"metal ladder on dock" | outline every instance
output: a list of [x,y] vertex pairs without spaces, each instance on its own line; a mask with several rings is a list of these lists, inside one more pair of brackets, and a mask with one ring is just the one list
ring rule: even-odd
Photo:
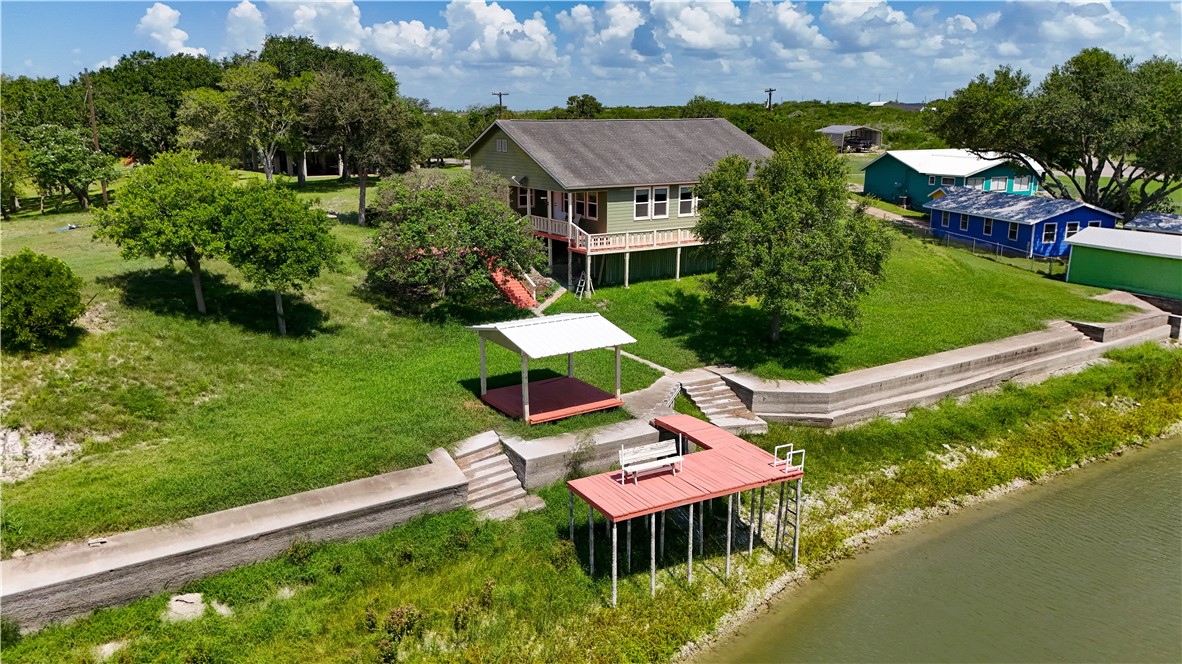
[[[777,519],[777,526],[772,548],[778,552],[782,549],[791,528],[792,561],[794,568],[798,563],[801,517],[802,484],[803,478],[781,484],[779,509],[781,513]],[[790,494],[786,496],[788,486],[792,487]],[[791,518],[790,522],[787,517]]]

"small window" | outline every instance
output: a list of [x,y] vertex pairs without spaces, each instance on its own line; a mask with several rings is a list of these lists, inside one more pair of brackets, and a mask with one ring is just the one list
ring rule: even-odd
[[638,220],[651,218],[650,205],[650,190],[647,188],[638,188],[634,190],[634,219]]
[[999,177],[995,177],[991,178],[990,191],[1006,191],[1007,187],[1007,178],[1003,176]]
[[973,189],[982,190],[984,189],[984,178],[979,177],[975,177],[966,179],[965,186]]
[[496,139],[495,147],[497,152],[507,152],[507,139]]
[[655,187],[653,190],[652,218],[667,218],[669,215],[669,204],[668,197],[669,191],[668,187]]
[[1044,224],[1042,239],[1043,244],[1052,244],[1055,242],[1057,234],[1057,224],[1053,222]]
[[983,220],[983,234],[986,236],[992,236],[993,232],[993,220],[987,218]]
[[959,227],[961,231],[968,231],[969,227],[969,222],[970,220],[969,215],[962,215],[960,221]]
[[526,209],[529,207],[530,197],[530,190],[526,188],[516,188],[517,194],[517,205],[519,208]]
[[679,189],[679,205],[678,216],[692,216],[696,215],[697,205],[697,201],[694,195],[693,188],[689,186],[681,186]]
[[941,216],[941,227],[948,227],[949,224],[949,220],[953,213],[943,213]]
[[929,176],[928,180],[928,184],[932,186],[936,185],[936,176]]
[[950,186],[955,185],[955,177],[941,177],[941,186]]
[[1013,241],[1018,241],[1018,224],[1009,221],[1008,228],[1008,240]]
[[1065,237],[1070,238],[1079,231],[1079,222],[1071,221],[1072,222],[1067,222],[1065,230]]
[[594,220],[598,220],[598,192],[590,192],[586,194],[586,211],[585,216],[587,219]]
[[1088,222],[1088,227],[1097,227],[1102,225],[1100,221],[1092,221]]
[[586,216],[586,194],[582,193],[576,193],[574,196],[574,211],[576,216],[581,217]]
[[1013,189],[1016,191],[1025,191],[1030,189],[1030,176],[1021,176],[1019,177],[1015,177],[1013,181]]

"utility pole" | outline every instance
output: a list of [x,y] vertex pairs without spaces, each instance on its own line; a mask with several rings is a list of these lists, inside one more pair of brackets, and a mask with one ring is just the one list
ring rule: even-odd
[[[93,90],[88,70],[84,69],[83,76],[86,89],[86,100],[92,137],[93,151],[100,152],[98,137],[97,124],[93,96]],[[108,206],[108,200],[107,183],[101,180],[101,191],[103,204],[104,208]]]
[[496,96],[498,99],[498,106],[500,110],[504,109],[503,101],[503,97],[510,94],[506,92],[501,92],[491,92],[492,96]]
[[774,88],[768,88],[763,91],[769,96],[767,100],[766,105],[767,110],[772,111],[772,94],[777,90]]

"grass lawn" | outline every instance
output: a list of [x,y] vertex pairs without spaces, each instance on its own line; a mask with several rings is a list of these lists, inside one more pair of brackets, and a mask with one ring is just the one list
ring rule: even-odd
[[[65,540],[156,524],[423,463],[426,452],[487,429],[533,438],[627,419],[621,410],[579,416],[559,423],[529,427],[499,415],[478,401],[478,339],[462,325],[524,315],[501,305],[500,295],[490,285],[487,304],[468,310],[448,310],[429,321],[399,317],[375,307],[357,290],[364,272],[351,258],[341,273],[323,275],[303,295],[286,299],[289,338],[276,336],[272,295],[246,287],[230,266],[214,261],[205,266],[204,283],[209,315],[195,314],[190,277],[152,261],[123,262],[112,246],[91,242],[90,215],[79,213],[40,216],[35,213],[0,224],[4,256],[26,247],[64,259],[85,282],[83,299],[91,304],[79,330],[66,346],[41,354],[4,352],[4,426],[51,433],[82,445],[74,461],[44,469],[26,480],[4,486],[3,551],[32,550]],[[601,350],[576,357],[576,375],[606,390],[614,386],[613,353]],[[491,387],[519,381],[519,358],[494,346],[489,353]],[[622,384],[625,391],[648,387],[660,374],[641,364],[625,359]],[[352,255],[370,231],[342,224],[334,230]],[[534,379],[565,373],[565,357],[531,363]]]
[[629,289],[611,286],[598,289],[593,297],[580,301],[567,294],[547,312],[598,311],[638,339],[628,350],[672,370],[683,370],[708,364],[731,363],[763,377],[814,380],[829,375],[989,341],[1042,328],[1044,321],[1069,318],[1104,322],[1118,318],[1127,308],[1089,299],[1103,290],[1066,284],[979,257],[963,250],[922,243],[889,229],[896,239],[885,282],[863,300],[860,324],[852,328],[786,322],[780,344],[768,342],[769,318],[754,306],[738,305],[716,308],[705,299],[704,276],[636,283]]
[[907,209],[881,200],[872,196],[866,196],[858,194],[852,194],[852,197],[863,202],[868,206],[889,212],[911,219],[926,222],[928,215],[921,210]]
[[860,185],[864,185],[865,175],[861,169],[881,155],[876,153],[845,153],[840,156],[847,162],[849,174],[848,172],[847,182]]
[[[723,614],[740,606],[749,593],[789,569],[759,545],[754,565],[737,544],[730,580],[723,580],[725,505],[717,505],[707,516],[705,556],[695,556],[694,585],[685,583],[685,538],[676,514],[670,519],[665,560],[658,565],[656,599],[649,599],[647,541],[643,528],[633,528],[632,573],[626,572],[621,548],[620,607],[609,608],[608,548],[602,521],[597,521],[596,575],[587,574],[586,510],[577,505],[575,541],[568,540],[567,492],[559,485],[542,490],[547,509],[505,522],[480,522],[467,510],[425,517],[376,537],[353,543],[293,547],[285,556],[188,584],[182,592],[199,592],[234,609],[230,618],[211,613],[191,622],[165,623],[158,619],[168,602],[168,593],[43,630],[5,648],[5,663],[90,661],[94,646],[116,640],[127,641],[117,661],[351,662],[396,661],[612,662],[668,660],[688,641],[701,639]],[[1148,345],[1114,353],[1116,362],[1033,386],[977,395],[961,405],[950,399],[936,408],[916,410],[905,420],[830,431],[773,425],[770,434],[754,439],[764,447],[789,440],[808,449],[805,520],[800,559],[814,575],[846,552],[845,537],[881,525],[894,516],[1023,478],[1030,480],[1157,434],[1182,416],[1182,352]],[[948,453],[945,444],[961,450],[969,446],[996,454],[970,454],[956,467],[945,466],[936,455]],[[399,616],[418,615],[418,626],[399,638]],[[1111,408],[1114,396],[1137,407]]]

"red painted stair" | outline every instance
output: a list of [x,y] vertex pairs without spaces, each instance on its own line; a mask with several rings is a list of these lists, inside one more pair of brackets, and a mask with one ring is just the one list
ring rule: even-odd
[[536,307],[538,303],[528,289],[507,270],[503,268],[495,268],[490,273],[490,278],[506,296],[513,305],[523,309]]

